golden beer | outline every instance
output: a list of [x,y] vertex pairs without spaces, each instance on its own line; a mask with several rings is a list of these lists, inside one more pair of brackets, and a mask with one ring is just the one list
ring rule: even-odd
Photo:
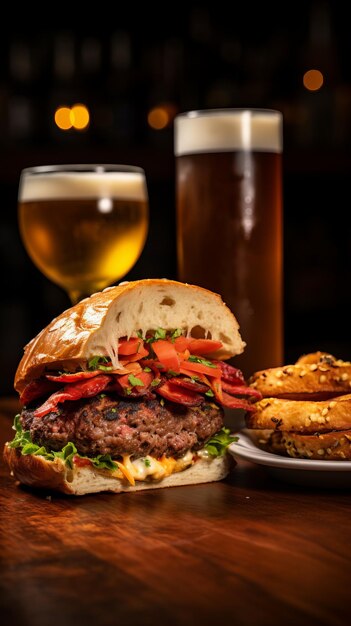
[[123,277],[133,266],[143,250],[148,230],[148,200],[144,174],[135,167],[136,171],[54,172],[44,172],[33,175],[22,173],[19,195],[19,225],[22,238],[29,256],[37,266],[48,278],[68,291],[73,301],[102,289]]
[[236,357],[234,364],[243,370],[246,377],[260,369],[283,364],[283,304],[282,271],[283,256],[282,243],[282,174],[281,113],[273,111],[255,111],[227,110],[182,114],[176,120],[175,147],[176,151],[177,239],[179,279],[200,285],[219,293],[237,317],[242,337],[247,344],[244,354]]

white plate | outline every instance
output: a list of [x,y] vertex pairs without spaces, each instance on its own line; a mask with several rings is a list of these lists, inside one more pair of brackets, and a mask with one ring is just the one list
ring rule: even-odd
[[351,487],[351,461],[324,461],[305,459],[298,459],[280,456],[261,449],[252,441],[248,433],[247,429],[243,429],[233,434],[239,437],[239,440],[229,445],[229,452],[237,459],[242,459],[257,464],[265,466],[268,472],[275,477],[295,484],[328,488],[346,488]]

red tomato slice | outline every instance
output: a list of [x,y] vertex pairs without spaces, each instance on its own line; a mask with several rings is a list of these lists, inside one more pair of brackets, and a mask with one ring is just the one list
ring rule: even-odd
[[188,347],[191,354],[196,355],[206,355],[210,353],[218,350],[223,347],[222,342],[209,339],[192,339]]
[[139,349],[143,346],[143,342],[142,339],[135,337],[137,338],[132,338],[128,340],[119,340],[118,349],[118,354],[123,356],[127,355],[131,355],[139,352]]
[[181,364],[180,372],[184,374],[188,375],[189,371],[192,372],[197,372],[203,374],[210,377],[219,378],[221,377],[221,369],[218,367],[210,367],[200,363],[188,361],[182,361]]
[[179,359],[175,346],[170,341],[160,339],[156,341],[151,345],[157,357],[160,362],[167,370],[171,370],[175,372],[179,373],[180,370]]

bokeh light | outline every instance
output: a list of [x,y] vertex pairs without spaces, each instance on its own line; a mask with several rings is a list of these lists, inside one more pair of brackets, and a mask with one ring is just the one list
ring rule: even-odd
[[54,117],[56,125],[62,130],[67,130],[71,128],[72,127],[72,123],[70,117],[71,113],[71,109],[67,107],[61,106],[63,107],[58,107],[55,112],[55,116]]
[[312,69],[307,71],[306,71],[303,77],[303,83],[305,88],[310,91],[318,91],[322,86],[324,82],[324,78],[323,73],[316,69]]
[[150,110],[148,114],[147,119],[149,126],[155,130],[161,130],[171,125],[177,112],[177,107],[172,103],[163,103],[154,107]]
[[90,120],[90,114],[88,108],[83,104],[75,104],[70,108],[65,106],[61,106],[56,109],[54,118],[55,120],[55,124],[62,130],[68,130],[72,128],[72,127],[77,130],[83,130],[87,128],[89,124]]
[[87,107],[83,104],[75,104],[71,109],[70,114],[70,118],[72,126],[77,130],[81,130],[85,129],[89,125],[90,117],[89,111]]

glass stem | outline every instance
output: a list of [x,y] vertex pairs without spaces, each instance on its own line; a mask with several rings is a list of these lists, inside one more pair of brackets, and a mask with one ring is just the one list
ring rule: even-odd
[[68,293],[69,297],[73,306],[82,300],[88,297],[92,294],[81,292],[83,291],[75,290],[69,290]]

